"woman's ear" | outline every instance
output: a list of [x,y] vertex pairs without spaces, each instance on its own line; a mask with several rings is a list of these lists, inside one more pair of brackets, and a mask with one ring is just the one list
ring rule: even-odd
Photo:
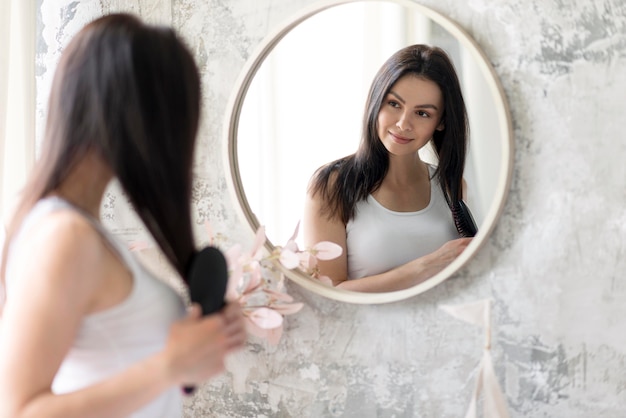
[[444,119],[442,119],[438,126],[436,128],[437,131],[443,131],[445,128],[445,124],[443,120]]

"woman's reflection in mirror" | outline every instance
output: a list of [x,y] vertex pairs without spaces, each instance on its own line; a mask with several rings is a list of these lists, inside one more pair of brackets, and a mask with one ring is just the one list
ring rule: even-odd
[[[343,247],[342,257],[328,261],[319,261],[320,273],[331,278],[335,286],[360,292],[384,292],[405,289],[423,282],[449,265],[470,244],[471,238],[459,238],[450,207],[464,197],[463,173],[468,139],[468,120],[459,81],[451,60],[442,49],[425,45],[413,45],[400,50],[390,57],[376,74],[369,92],[364,115],[360,145],[355,153],[324,165],[315,172],[309,184],[303,219],[303,235],[306,246],[322,241],[332,241]],[[437,161],[427,162],[419,151],[431,146]],[[342,100],[333,100],[333,104],[341,106]]]

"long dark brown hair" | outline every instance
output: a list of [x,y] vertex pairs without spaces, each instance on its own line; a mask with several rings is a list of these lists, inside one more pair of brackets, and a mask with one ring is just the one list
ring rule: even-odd
[[324,203],[322,207],[323,213],[330,218],[339,217],[345,224],[354,217],[355,205],[379,188],[389,168],[389,154],[377,135],[377,119],[384,99],[396,82],[405,75],[410,74],[420,78],[429,80],[437,84],[443,96],[444,108],[442,119],[444,130],[435,130],[432,141],[438,160],[438,165],[434,175],[441,187],[445,198],[449,205],[461,199],[462,193],[462,178],[464,169],[469,129],[464,101],[459,81],[453,65],[449,57],[441,48],[424,45],[412,45],[398,51],[387,60],[375,76],[368,95],[363,121],[361,142],[356,153],[329,163],[316,171],[309,186],[309,192],[313,195],[320,193]]
[[183,277],[194,248],[190,207],[193,157],[200,110],[200,83],[197,67],[189,51],[171,29],[143,24],[139,19],[126,14],[114,14],[97,19],[81,30],[64,50],[56,71],[50,95],[46,129],[41,154],[24,190],[14,216],[7,229],[2,269],[2,279],[4,275],[8,244],[26,215],[36,202],[59,187],[79,161],[89,152],[95,152],[111,168],[141,219],[171,264]]

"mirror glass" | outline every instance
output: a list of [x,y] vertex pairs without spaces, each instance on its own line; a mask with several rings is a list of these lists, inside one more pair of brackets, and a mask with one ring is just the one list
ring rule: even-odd
[[[422,292],[450,276],[476,252],[493,227],[501,210],[509,185],[512,157],[510,116],[500,85],[490,64],[471,38],[455,23],[431,10],[409,1],[339,1],[319,9],[305,10],[267,38],[246,66],[232,99],[228,123],[228,156],[232,177],[232,185],[245,217],[253,229],[265,225],[269,248],[284,245],[293,233],[302,215],[307,185],[314,171],[323,164],[355,152],[359,143],[366,96],[375,74],[386,59],[404,46],[421,43],[439,46],[452,58],[461,82],[470,123],[470,144],[464,177],[467,183],[467,198],[480,232],[465,252],[453,263],[435,277],[409,290],[373,295],[330,288],[298,271],[287,272],[290,277],[308,288],[336,299],[359,303],[376,303],[396,300]],[[432,160],[427,150],[421,150],[424,160]]]

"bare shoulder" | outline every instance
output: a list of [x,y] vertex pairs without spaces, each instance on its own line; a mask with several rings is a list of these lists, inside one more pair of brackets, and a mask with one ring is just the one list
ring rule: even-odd
[[26,230],[20,240],[21,244],[12,257],[12,263],[16,261],[17,272],[27,280],[45,280],[64,285],[71,286],[79,282],[88,287],[82,290],[90,293],[89,285],[98,285],[83,278],[88,277],[98,278],[99,264],[104,261],[105,248],[100,234],[90,222],[80,214],[70,210],[62,210],[45,215]]
[[79,254],[86,255],[102,246],[102,239],[99,232],[95,228],[90,221],[80,214],[71,210],[60,210],[49,214],[41,218],[26,231],[24,238],[28,240],[29,244],[36,246],[40,245],[47,247],[49,251],[61,253],[65,250],[71,250]]
[[309,181],[307,188],[307,196],[308,198],[321,203],[327,198],[328,193],[322,191],[328,191],[334,189],[339,175],[338,170],[335,169],[326,175],[322,175],[319,170],[313,175]]
[[[322,240],[329,240],[338,243],[345,241],[345,226],[339,214],[334,209],[335,205],[328,201],[328,194],[318,190],[309,189],[304,207],[303,229],[305,240],[308,244],[312,244]],[[326,188],[332,188],[337,180],[337,171],[330,173],[327,182]]]

